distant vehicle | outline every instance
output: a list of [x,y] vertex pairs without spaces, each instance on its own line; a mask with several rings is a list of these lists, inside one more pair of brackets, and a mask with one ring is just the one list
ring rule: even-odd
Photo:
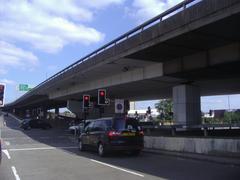
[[25,119],[20,123],[20,127],[24,129],[24,130],[31,129],[31,127],[29,125],[29,121],[33,120],[31,119],[27,118],[29,119]]
[[100,157],[101,156],[105,156],[108,152],[113,151],[125,151],[130,152],[134,155],[138,155],[142,150],[144,145],[143,140],[144,135],[143,132],[139,126],[137,120],[133,118],[103,118],[92,121],[85,128],[81,135],[80,135],[78,140],[79,144],[79,150],[82,151],[89,149],[97,150]]
[[26,119],[22,121],[20,125],[20,127],[24,129],[25,130],[33,128],[48,129],[52,128],[52,126],[47,122],[43,120],[37,119]]
[[91,120],[86,120],[85,124],[85,126],[83,122],[79,123],[80,124],[70,126],[68,129],[70,133],[75,134],[76,133],[77,134],[81,134],[84,129],[84,127],[85,127],[89,124]]
[[70,126],[68,129],[70,132],[70,133],[75,134],[75,133],[78,134],[82,131],[84,124],[82,123],[78,123],[80,124]]

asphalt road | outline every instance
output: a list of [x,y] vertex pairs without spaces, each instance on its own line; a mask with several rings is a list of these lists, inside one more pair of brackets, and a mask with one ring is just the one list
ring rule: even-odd
[[143,153],[137,157],[130,156],[126,154],[113,154],[105,158],[101,158],[94,152],[78,152],[77,145],[75,139],[64,130],[46,130],[34,129],[26,131],[21,130],[17,121],[10,117],[5,118],[6,124],[4,125],[3,121],[4,117],[0,115],[0,120],[1,134],[3,141],[3,158],[0,170],[0,180],[80,180],[121,180],[125,179],[130,180],[140,180],[145,179],[149,180],[170,179],[196,180],[197,179],[215,179],[219,180],[224,179],[229,180],[240,179],[240,167],[180,158],[147,153]]

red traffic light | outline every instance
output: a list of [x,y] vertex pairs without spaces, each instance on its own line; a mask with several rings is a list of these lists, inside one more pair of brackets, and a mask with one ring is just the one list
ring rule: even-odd
[[99,89],[98,92],[98,105],[106,105],[106,89]]
[[90,95],[83,95],[83,108],[89,108],[90,106]]
[[100,96],[105,96],[105,92],[104,91],[100,91]]

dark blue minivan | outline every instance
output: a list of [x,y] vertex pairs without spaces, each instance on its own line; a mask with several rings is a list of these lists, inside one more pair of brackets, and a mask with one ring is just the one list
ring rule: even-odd
[[140,127],[137,120],[133,118],[128,118],[121,117],[117,118],[102,118],[94,120],[86,126],[84,130],[79,137],[78,141],[79,143],[79,150],[82,151],[89,149],[97,150],[97,151],[100,156],[104,156],[108,153],[112,151],[127,151],[134,155],[138,155],[143,148],[144,144],[144,139],[143,141],[144,136],[143,132]]

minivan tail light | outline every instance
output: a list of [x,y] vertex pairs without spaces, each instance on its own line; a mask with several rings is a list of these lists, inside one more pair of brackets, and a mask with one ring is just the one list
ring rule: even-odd
[[117,136],[118,136],[122,133],[115,131],[109,131],[108,136],[110,137]]

